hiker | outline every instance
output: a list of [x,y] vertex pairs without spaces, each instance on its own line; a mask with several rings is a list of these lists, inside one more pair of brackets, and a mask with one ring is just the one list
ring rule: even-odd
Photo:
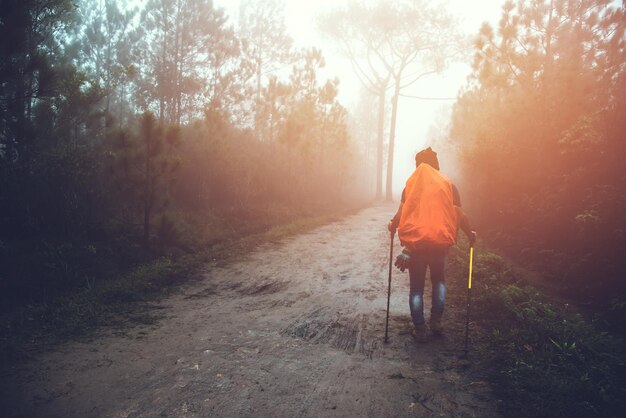
[[470,246],[475,242],[476,233],[470,227],[468,218],[461,209],[459,192],[449,179],[439,172],[439,164],[436,153],[429,146],[415,155],[416,169],[407,181],[398,210],[387,226],[392,235],[398,230],[398,235],[404,250],[395,263],[403,271],[408,268],[410,281],[409,304],[414,330],[414,338],[419,342],[425,341],[427,332],[423,309],[423,297],[426,271],[429,267],[432,287],[432,305],[429,325],[432,334],[439,335],[443,332],[441,323],[446,293],[446,289],[444,277],[446,257],[450,246],[455,245],[458,228],[462,229],[470,241]]

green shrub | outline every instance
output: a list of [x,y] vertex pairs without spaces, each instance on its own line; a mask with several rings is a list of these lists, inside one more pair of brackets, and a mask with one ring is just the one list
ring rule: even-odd
[[492,376],[501,395],[508,400],[504,407],[507,413],[513,413],[517,416],[585,416],[594,415],[605,416],[618,415],[624,406],[625,384],[624,356],[626,352],[624,343],[598,330],[579,314],[569,314],[549,301],[531,286],[505,285],[487,288],[481,282],[478,293],[477,311],[484,322],[491,330],[491,338],[488,343],[490,351],[496,353]]

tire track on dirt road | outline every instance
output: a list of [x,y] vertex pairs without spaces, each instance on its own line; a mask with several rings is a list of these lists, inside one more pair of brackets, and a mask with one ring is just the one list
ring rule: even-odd
[[[392,206],[371,207],[344,219],[278,242],[264,244],[238,261],[226,265],[205,267],[202,280],[188,286],[162,302],[164,317],[156,325],[135,327],[124,335],[106,334],[90,342],[70,342],[12,370],[1,385],[12,398],[6,417],[154,417],[257,416],[277,417],[311,416],[431,416],[484,417],[495,416],[495,403],[487,385],[458,363],[463,306],[448,305],[446,315],[451,331],[447,337],[416,346],[410,335],[407,275],[394,270],[390,315],[390,344],[382,344],[386,303],[389,238],[385,227],[394,210]],[[450,294],[463,291],[463,286],[448,279]]]

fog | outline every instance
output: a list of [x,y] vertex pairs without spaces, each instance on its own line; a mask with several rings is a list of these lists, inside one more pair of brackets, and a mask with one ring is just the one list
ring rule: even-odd
[[[467,38],[467,54],[449,66],[440,74],[429,76],[406,88],[400,98],[399,102],[394,159],[393,186],[394,196],[397,200],[405,181],[413,170],[415,153],[424,148],[432,145],[436,137],[445,138],[452,105],[459,91],[466,83],[471,70],[472,48],[471,41],[478,31],[483,22],[489,22],[493,26],[497,26],[504,0],[485,0],[480,2],[480,7],[476,7],[476,3],[462,0],[450,0],[442,2],[446,10],[458,19],[459,26]],[[337,45],[319,32],[316,22],[319,15],[336,7],[339,2],[332,0],[285,0],[285,21],[289,33],[293,38],[295,47],[315,47],[321,49],[327,65],[321,72],[321,76],[330,79],[337,77],[340,81],[339,101],[350,110],[354,109],[363,85],[356,76],[349,59],[342,54]],[[453,157],[438,151],[443,172],[456,181],[462,183]],[[215,5],[225,9],[234,25],[237,21],[240,0],[216,0]],[[385,141],[388,140],[389,124],[387,123]],[[387,113],[390,108],[390,97],[387,104]],[[412,98],[407,96],[413,96],[422,98]]]

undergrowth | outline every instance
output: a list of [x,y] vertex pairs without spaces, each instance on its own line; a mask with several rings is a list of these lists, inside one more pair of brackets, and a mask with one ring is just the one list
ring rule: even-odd
[[543,416],[566,417],[593,416],[621,416],[626,407],[626,371],[624,365],[625,346],[623,341],[598,329],[593,318],[585,318],[573,306],[555,300],[524,282],[524,273],[494,253],[482,249],[476,252],[473,295],[475,301],[474,316],[477,325],[486,330],[486,337],[481,342],[484,360],[482,366],[487,369],[497,396],[501,399],[501,413],[505,416]]
[[0,361],[5,364],[24,359],[32,352],[48,348],[68,339],[90,338],[99,329],[114,327],[119,330],[135,324],[149,325],[158,320],[161,314],[155,303],[180,285],[198,278],[200,267],[209,263],[224,263],[233,258],[241,258],[261,243],[269,242],[312,229],[320,225],[336,220],[341,216],[356,211],[358,206],[346,209],[337,209],[321,216],[304,216],[274,221],[274,225],[260,232],[250,233],[250,228],[246,226],[241,230],[228,226],[229,234],[223,234],[221,239],[189,252],[171,252],[158,258],[138,264],[123,274],[98,280],[85,281],[83,286],[41,301],[28,302],[0,314]]

